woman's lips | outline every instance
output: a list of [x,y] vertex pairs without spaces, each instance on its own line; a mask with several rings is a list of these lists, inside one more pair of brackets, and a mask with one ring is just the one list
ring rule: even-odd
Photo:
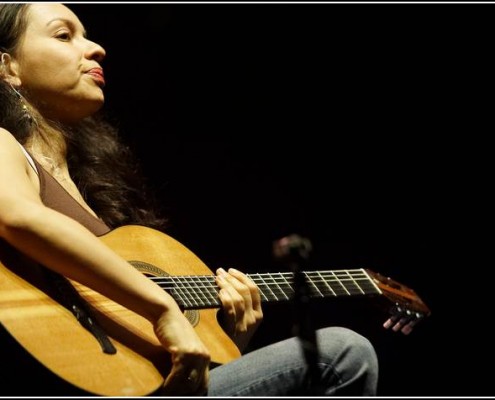
[[104,76],[103,69],[99,68],[94,68],[87,71],[86,74],[90,75],[95,82],[101,86],[105,86],[105,80]]

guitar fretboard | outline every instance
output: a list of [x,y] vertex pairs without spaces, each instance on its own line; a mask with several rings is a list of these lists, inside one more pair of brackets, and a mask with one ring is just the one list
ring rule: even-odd
[[[302,272],[309,290],[309,297],[314,298],[340,297],[361,296],[382,293],[364,269],[348,270],[312,271]],[[183,309],[192,309],[213,308],[221,305],[218,295],[219,289],[215,281],[215,275],[199,275],[191,276],[182,276],[150,277],[173,297]],[[292,272],[281,272],[279,273],[255,273],[246,275],[258,285],[262,302],[268,303],[292,301],[295,292]]]

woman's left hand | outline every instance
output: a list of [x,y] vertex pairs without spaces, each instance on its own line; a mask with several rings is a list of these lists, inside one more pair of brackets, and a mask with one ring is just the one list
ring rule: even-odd
[[233,268],[229,268],[228,272],[221,268],[217,270],[216,282],[220,289],[219,296],[223,306],[224,319],[222,325],[226,332],[236,344],[242,352],[263,319],[263,314],[261,306],[261,301],[259,289],[255,283],[243,273]]

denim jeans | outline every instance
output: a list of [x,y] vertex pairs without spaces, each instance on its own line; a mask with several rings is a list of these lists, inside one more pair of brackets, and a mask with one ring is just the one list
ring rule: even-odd
[[319,358],[318,362],[319,382],[318,387],[309,387],[305,385],[308,369],[300,339],[296,337],[284,340],[253,351],[227,364],[213,368],[210,372],[210,381],[208,396],[289,396],[293,395],[350,396],[376,396],[378,373],[378,363],[375,351],[368,339],[353,331],[343,327],[320,328],[316,333],[317,345]]

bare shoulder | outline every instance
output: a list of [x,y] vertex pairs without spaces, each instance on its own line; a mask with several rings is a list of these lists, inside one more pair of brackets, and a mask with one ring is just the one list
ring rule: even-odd
[[12,133],[5,129],[0,126],[0,153],[8,152],[9,153],[14,152],[14,154],[18,154],[22,155],[22,151],[21,146]]
[[0,127],[0,132],[3,136],[4,134],[12,136],[12,134],[7,130],[2,127]]
[[27,160],[23,152],[20,144],[13,135],[12,133],[5,129],[0,127],[0,165],[12,164],[16,164],[24,166],[28,165],[27,164]]
[[14,196],[22,192],[24,196],[27,193],[34,198],[39,192],[39,178],[35,170],[31,167],[27,158],[22,149],[22,147],[15,137],[7,130],[0,127],[0,196],[5,198]]
[[0,128],[0,140],[2,144],[9,145],[13,145],[17,143],[17,147],[19,147],[19,145],[17,141],[11,132],[1,127]]

